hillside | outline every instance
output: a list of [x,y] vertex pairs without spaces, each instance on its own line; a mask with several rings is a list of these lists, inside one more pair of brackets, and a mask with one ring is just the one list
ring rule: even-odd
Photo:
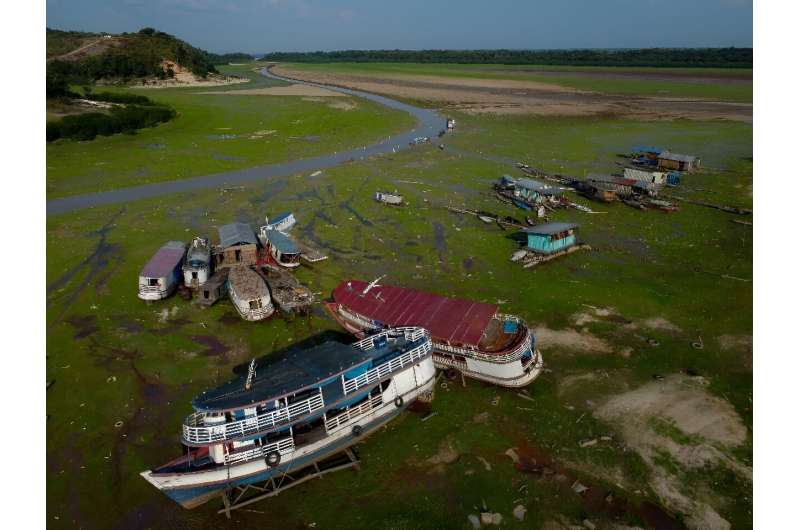
[[216,57],[169,34],[150,28],[145,28],[136,33],[126,33],[114,35],[54,30],[47,28],[47,50],[48,76],[64,77],[74,82],[92,82],[102,80],[129,80],[137,78],[169,79],[186,72],[200,79],[217,72],[213,62]]

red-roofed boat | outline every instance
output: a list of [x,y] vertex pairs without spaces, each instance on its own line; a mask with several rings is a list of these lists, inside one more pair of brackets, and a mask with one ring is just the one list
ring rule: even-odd
[[332,292],[333,301],[326,304],[333,317],[352,334],[359,336],[389,327],[410,325],[422,327],[430,331],[434,349],[433,359],[437,368],[457,370],[465,376],[507,387],[519,387],[527,385],[540,374],[543,364],[541,354],[535,347],[535,340],[526,323],[516,316],[499,314],[497,305],[476,302],[464,299],[446,297],[417,290],[355,280],[341,282]]

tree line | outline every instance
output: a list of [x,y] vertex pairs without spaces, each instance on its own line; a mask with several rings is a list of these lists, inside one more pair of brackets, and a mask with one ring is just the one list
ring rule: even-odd
[[753,68],[753,48],[651,48],[645,49],[607,50],[587,49],[563,50],[359,50],[300,52],[275,52],[264,55],[263,60],[272,61],[319,63],[337,62],[373,62],[428,63],[493,64],[508,64],[598,66],[677,67],[710,67]]

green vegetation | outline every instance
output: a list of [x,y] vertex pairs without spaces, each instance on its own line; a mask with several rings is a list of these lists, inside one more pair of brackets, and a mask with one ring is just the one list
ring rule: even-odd
[[[137,473],[179,455],[179,425],[194,394],[230,378],[233,367],[337,326],[320,311],[308,317],[253,323],[239,321],[227,300],[203,310],[176,297],[150,305],[136,299],[137,271],[164,241],[214,233],[217,225],[235,220],[257,223],[268,213],[293,210],[299,222],[295,232],[329,252],[330,260],[296,272],[301,281],[325,297],[342,279],[387,276],[386,282],[494,303],[545,330],[584,330],[610,344],[611,353],[586,352],[558,342],[541,347],[548,370],[527,389],[535,403],[517,397],[517,392],[475,383],[439,387],[432,407],[439,414],[425,422],[410,412],[357,446],[363,470],[329,475],[234,514],[237,529],[263,528],[267,517],[283,527],[461,529],[483,503],[504,515],[504,528],[537,528],[561,514],[575,524],[588,517],[603,528],[609,514],[571,491],[570,482],[516,471],[504,451],[527,444],[543,451],[583,483],[636,505],[658,501],[649,485],[651,468],[616,435],[621,426],[598,421],[591,412],[608,397],[653,381],[653,374],[671,374],[690,369],[710,380],[709,391],[727,398],[748,427],[752,428],[752,351],[723,347],[722,336],[752,334],[752,228],[732,223],[730,214],[687,204],[677,213],[642,212],[620,204],[590,205],[605,215],[558,210],[552,219],[580,223],[580,237],[594,248],[527,271],[507,259],[516,246],[509,233],[442,208],[450,203],[521,217],[523,213],[492,198],[488,186],[517,160],[556,172],[613,171],[615,155],[638,143],[662,145],[701,156],[708,171],[688,176],[674,193],[747,207],[752,205],[752,125],[720,121],[639,121],[596,118],[489,117],[455,113],[459,129],[442,140],[453,150],[426,146],[340,166],[315,177],[295,174],[223,193],[211,189],[47,218],[47,382],[48,521],[55,527],[182,527],[214,522],[218,502],[184,512],[139,477]],[[69,159],[72,175],[89,174],[137,153],[128,142],[168,128],[170,153],[180,154],[203,136],[195,134],[177,150],[181,119],[188,130],[250,131],[245,126],[283,130],[295,120],[315,120],[326,114],[325,105],[286,98],[212,97],[177,89],[152,96],[175,105],[182,117],[138,136],[101,138],[64,158],[48,145],[48,164],[62,167]],[[720,470],[687,474],[680,485],[687,495],[715,499],[713,507],[737,529],[753,526],[744,499],[752,498],[749,484]],[[672,323],[677,330],[634,328],[612,320],[574,324],[586,307],[611,307],[632,324],[656,317]],[[387,208],[371,199],[377,189],[396,190],[408,198],[409,208]],[[436,468],[425,461],[450,443],[461,458]],[[614,433],[615,442],[582,449],[578,441]],[[227,351],[214,354],[196,338],[217,337]],[[621,512],[619,523],[650,528],[636,513]],[[328,127],[347,122],[350,112],[337,112],[320,121]],[[243,113],[264,112],[258,126],[239,115],[220,121],[241,107]],[[522,524],[509,514],[517,502],[529,508]],[[570,376],[596,374],[594,382],[568,385]],[[362,128],[349,128],[338,141],[353,143]],[[730,451],[752,462],[752,445]],[[202,159],[183,157],[181,172]],[[701,352],[690,346],[700,335],[706,346]],[[662,456],[658,461],[679,471],[679,465]],[[657,338],[658,348],[645,343],[644,336]],[[486,424],[474,419],[486,411]]]
[[[99,137],[90,143],[55,142],[47,145],[47,189],[49,198],[79,193],[106,190],[146,183],[186,178],[314,156],[364,145],[413,126],[413,119],[407,114],[366,101],[342,97],[309,100],[293,96],[236,95],[236,90],[266,87],[275,83],[251,71],[252,65],[222,68],[225,72],[252,78],[252,82],[221,87],[137,90],[112,89],[113,94],[145,94],[154,102],[175,109],[178,117],[155,128],[143,129],[136,134]],[[343,102],[351,104],[345,110],[336,107]]]
[[[167,60],[172,61],[196,75],[203,77],[218,72],[207,52],[196,48],[173,36],[150,28],[145,28],[136,33],[126,33],[116,36],[111,36],[107,39],[103,36],[98,37],[96,47],[99,53],[89,53],[75,59],[62,60],[57,58],[48,64],[48,76],[67,79],[73,83],[77,80],[94,81],[102,79],[127,80],[134,78],[149,77],[167,78],[175,75],[171,69],[164,69],[162,61]],[[74,45],[79,37],[72,33],[47,29],[48,50],[60,50]]]
[[234,53],[219,54],[207,52],[207,55],[212,64],[217,65],[224,65],[230,63],[237,63],[252,62],[255,58],[250,54],[234,52]]
[[57,121],[48,121],[46,128],[46,138],[48,143],[60,139],[85,140],[92,140],[99,136],[108,136],[120,133],[132,134],[138,129],[157,126],[174,118],[176,114],[174,110],[165,106],[137,105],[127,105],[127,106],[111,108],[108,114],[96,112],[91,112],[65,117]]
[[[701,69],[685,68],[584,67],[580,66],[510,65],[393,63],[297,63],[286,65],[301,70],[328,73],[344,73],[358,75],[421,75],[443,77],[529,81],[552,84],[575,89],[613,94],[715,99],[725,101],[751,102],[753,98],[752,82],[740,77],[752,75],[752,71],[728,68],[705,68]],[[693,75],[704,79],[692,79]]]
[[275,52],[264,55],[263,60],[320,63],[338,62],[441,63],[553,65],[607,66],[695,67],[714,67],[753,68],[753,48],[682,48],[678,49],[652,48],[631,50],[476,50],[352,50],[325,52]]

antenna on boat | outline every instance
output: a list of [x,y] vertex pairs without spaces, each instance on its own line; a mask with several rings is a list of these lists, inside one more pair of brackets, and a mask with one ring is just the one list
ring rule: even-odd
[[366,287],[362,293],[362,296],[367,294],[372,288],[381,286],[377,283],[387,275],[383,275],[381,276],[380,276],[374,280]]
[[247,377],[245,384],[245,390],[249,390],[256,375],[256,360],[254,357],[249,365]]

